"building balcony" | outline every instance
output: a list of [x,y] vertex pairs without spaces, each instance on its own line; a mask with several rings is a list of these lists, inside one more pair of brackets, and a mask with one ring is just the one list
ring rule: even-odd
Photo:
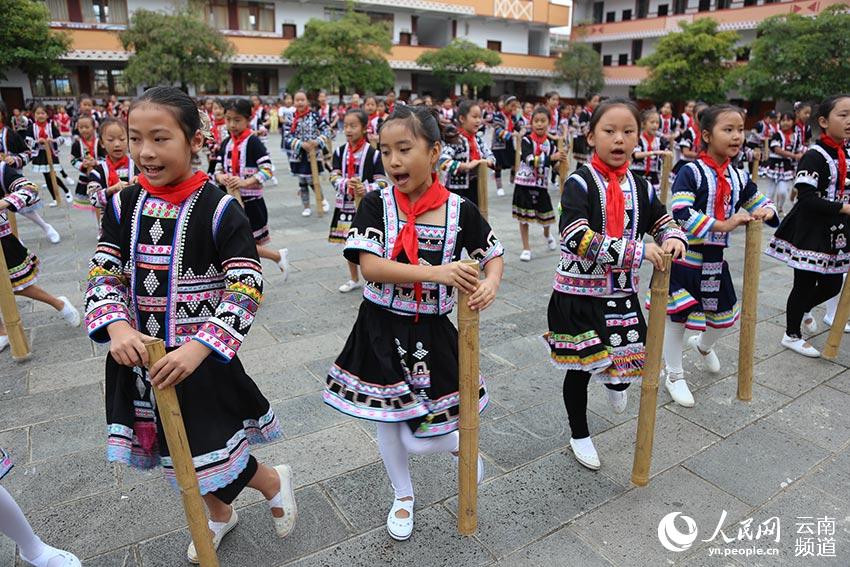
[[553,3],[548,0],[363,0],[359,4],[411,9],[423,12],[437,12],[462,16],[479,16],[522,21],[537,24],[543,24],[556,27],[569,25],[570,10],[568,6]]
[[607,66],[603,67],[603,71],[605,78],[605,84],[612,86],[634,86],[641,82],[648,74],[646,67],[631,65],[624,65],[620,66]]
[[679,22],[684,21],[689,23],[702,18],[711,18],[719,22],[719,30],[748,30],[755,29],[761,21],[771,16],[794,13],[812,16],[832,5],[845,3],[845,0],[798,0],[756,6],[699,12],[695,13],[597,24],[578,24],[574,26],[573,36],[582,41],[593,43],[612,41],[660,37],[668,33],[679,31]]

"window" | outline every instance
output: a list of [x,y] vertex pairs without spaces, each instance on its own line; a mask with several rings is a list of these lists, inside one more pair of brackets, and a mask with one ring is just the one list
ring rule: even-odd
[[73,96],[76,91],[69,73],[63,75],[44,75],[33,77],[31,83],[34,96],[46,97],[49,96]]
[[121,95],[125,96],[130,94],[130,88],[122,69],[94,68],[92,71],[92,90],[91,94],[95,96],[108,96],[112,94]]
[[611,66],[612,62],[612,55],[608,54],[610,55],[604,55],[603,58],[603,66]]
[[710,11],[711,7],[711,0],[699,0],[698,9],[699,12],[703,12]]
[[716,9],[719,10],[725,9],[729,9],[731,5],[731,0],[717,0],[716,3]]
[[649,5],[649,0],[636,0],[635,8],[635,12],[636,18],[640,19],[648,17]]
[[500,41],[487,40],[487,49],[492,51],[501,52],[502,48],[502,42]]
[[238,29],[245,31],[272,32],[275,30],[274,17],[274,4],[241,1],[237,3],[238,25]]
[[212,27],[218,30],[224,30],[229,29],[229,14],[226,0],[212,0],[205,8],[207,23]]
[[674,0],[674,14],[684,14],[687,8],[687,0]]
[[399,37],[399,45],[407,46],[411,45],[412,36],[410,32],[400,32]]
[[611,23],[616,21],[616,12],[612,11],[606,13],[606,17],[605,19],[606,23]]
[[632,62],[637,62],[642,56],[643,39],[632,40],[631,51]]
[[622,15],[622,21],[628,21],[632,19],[632,10],[630,9],[624,9]]
[[658,10],[657,13],[658,17],[665,17],[668,15],[669,11],[669,7],[667,4],[663,4],[658,6]]
[[93,23],[126,24],[128,20],[126,0],[81,0],[80,5],[83,17],[83,21]]
[[593,24],[599,24],[603,22],[604,6],[604,2],[594,2],[593,7]]
[[282,34],[284,39],[296,39],[297,35],[297,28],[295,24],[282,24]]
[[618,59],[618,65],[625,66],[629,64],[628,58],[628,54],[626,53],[622,53],[624,54],[619,54]]
[[592,44],[592,48],[599,54],[601,55],[602,44],[601,42],[597,42]]
[[750,57],[750,47],[746,46],[742,46],[737,49],[736,54],[736,61],[740,62],[744,62],[749,61]]
[[68,4],[67,0],[47,0],[47,4],[50,14],[51,21],[57,21],[64,22],[69,21],[69,17]]

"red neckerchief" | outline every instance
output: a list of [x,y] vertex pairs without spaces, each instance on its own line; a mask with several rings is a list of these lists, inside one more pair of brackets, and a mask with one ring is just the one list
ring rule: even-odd
[[542,152],[543,144],[548,141],[548,137],[546,135],[538,136],[536,132],[531,132],[530,138],[533,144],[534,154],[535,156],[539,156]]
[[[399,208],[406,216],[406,224],[399,232],[392,251],[390,259],[395,260],[403,249],[410,265],[419,265],[419,254],[418,233],[416,227],[417,217],[430,211],[440,208],[449,199],[449,192],[439,181],[436,174],[432,174],[432,184],[415,203],[411,204],[408,195],[399,191],[397,187],[393,188],[394,196]],[[415,282],[414,287],[416,302],[416,312],[415,321],[418,321],[419,307],[421,303],[422,282]]]
[[208,178],[207,174],[201,171],[196,171],[191,177],[184,181],[177,184],[172,185],[152,186],[143,174],[139,176],[138,182],[147,192],[156,197],[164,200],[174,205],[179,205],[207,182]]
[[347,149],[348,152],[346,164],[346,178],[352,178],[356,176],[355,154],[364,146],[366,140],[363,136],[353,146],[349,142]]
[[591,159],[591,165],[607,180],[606,195],[606,223],[605,230],[607,235],[616,238],[622,238],[624,233],[625,218],[625,199],[620,185],[619,178],[627,173],[629,165],[628,161],[614,170],[601,159],[595,152]]
[[[120,181],[120,178],[117,172],[118,169],[127,168],[129,165],[129,157],[125,155],[117,162],[113,162],[111,156],[107,156],[105,161],[107,166],[108,174],[107,185],[111,187]],[[128,173],[128,180],[130,176],[133,173]]]
[[368,117],[368,122],[371,123],[377,116],[378,118],[378,113],[376,112],[371,114]]
[[510,132],[513,132],[514,128],[513,120],[511,116],[507,113],[503,111],[502,110],[503,117],[504,115],[506,125],[506,129]]
[[714,217],[718,220],[722,221],[726,219],[726,207],[728,202],[731,197],[731,186],[726,178],[726,171],[730,162],[729,158],[721,164],[717,164],[709,154],[703,151],[699,153],[698,157],[716,173],[717,179],[714,207]]
[[806,138],[806,124],[800,121],[798,121],[794,124],[800,133],[800,139],[802,144],[805,145],[808,141]]
[[591,115],[593,114],[594,109],[589,106],[585,106],[584,109],[584,111]]
[[97,137],[96,135],[91,137],[91,143],[84,138],[80,137],[81,142],[83,143],[85,148],[87,148],[89,156],[96,157]]
[[294,115],[292,124],[290,130],[290,134],[294,134],[296,130],[298,123],[300,119],[306,116],[310,112],[309,108],[301,112],[296,111]]
[[550,113],[550,130],[553,130],[557,128],[559,113],[558,109],[552,109]]
[[532,120],[532,114],[522,114],[523,119],[526,123],[530,125]]
[[[653,145],[655,138],[653,135],[645,131],[643,134],[644,139],[647,143],[647,152],[652,151]],[[645,172],[648,176],[651,170],[653,155],[648,155],[645,159]]]
[[672,120],[672,117],[668,117],[666,118],[662,115],[661,117],[662,133],[666,134],[670,132],[670,128]]
[[212,132],[214,140],[216,145],[220,145],[222,135],[221,134],[221,127],[225,125],[226,120],[222,118],[223,119],[212,119]]
[[387,113],[392,113],[395,107],[395,104],[394,104],[387,106]]
[[328,104],[323,105],[325,106],[320,106],[319,109],[320,116],[324,117],[329,120],[330,115],[329,106]]
[[467,141],[469,149],[469,161],[473,161],[477,160],[481,158],[480,152],[475,134],[469,132],[463,128],[458,129],[460,135],[464,137]]
[[837,141],[826,133],[822,133],[819,140],[826,146],[836,150],[837,154],[837,165],[838,173],[837,184],[836,182],[839,198],[843,196],[845,191],[847,170],[846,153],[843,143]]
[[50,139],[48,131],[49,122],[41,123],[36,122],[35,125],[38,129],[38,133],[37,138],[40,139]]
[[235,138],[230,137],[232,142],[231,155],[231,174],[239,177],[241,160],[241,145],[246,139],[252,135],[253,131],[250,129],[245,129]]
[[793,129],[790,129],[786,131],[782,130],[779,131],[782,141],[782,148],[790,152],[792,148],[791,145],[792,141]]
[[694,146],[693,151],[700,152],[702,151],[701,146],[701,132],[699,128],[693,129],[694,133]]

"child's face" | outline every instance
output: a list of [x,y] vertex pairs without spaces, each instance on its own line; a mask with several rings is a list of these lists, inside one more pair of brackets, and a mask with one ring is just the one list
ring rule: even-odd
[[217,103],[218,102],[213,102],[211,108],[213,116],[217,120],[221,120],[225,115],[224,109],[221,104]]
[[592,109],[594,109],[599,105],[600,101],[600,97],[598,95],[594,95],[590,100],[587,105]]
[[80,102],[80,111],[83,113],[90,113],[93,108],[93,103],[91,99],[82,99]]
[[431,176],[441,152],[441,147],[438,142],[430,148],[426,140],[415,136],[405,120],[394,120],[387,123],[382,127],[380,137],[380,149],[385,170],[391,180],[401,192],[408,194],[424,190],[431,185]]
[[539,136],[544,136],[547,134],[550,123],[550,119],[543,113],[538,113],[533,115],[532,122],[532,128],[535,134]]
[[793,119],[789,117],[786,117],[781,119],[780,124],[780,128],[783,130],[789,130],[793,127],[794,123]]
[[356,115],[351,114],[345,116],[343,124],[343,129],[346,140],[350,143],[355,143],[364,136],[364,129],[360,121]]
[[351,98],[351,105],[355,107],[359,107],[361,103],[360,97],[358,93],[354,93]]
[[386,103],[382,101],[377,104],[377,111],[379,115],[381,115],[385,114],[387,110]]
[[630,110],[624,106],[612,106],[601,117],[591,132],[587,135],[588,143],[594,148],[600,159],[611,167],[616,168],[628,162],[637,143],[638,135],[638,126],[634,116]]
[[206,99],[204,104],[207,111],[212,111],[215,103],[212,99]]
[[366,111],[367,115],[371,115],[375,113],[377,109],[377,105],[374,99],[368,98],[365,102],[363,106],[364,110]]
[[16,108],[17,109],[13,109],[13,116],[17,117],[20,116],[20,110]]
[[430,96],[426,96],[424,100],[424,104],[428,106],[432,106],[433,104],[433,100]]
[[797,113],[797,119],[803,123],[807,123],[811,118],[812,110],[810,106],[803,106]]
[[133,109],[129,116],[129,148],[133,160],[152,185],[161,186],[184,181],[192,175],[192,155],[200,151],[203,144],[203,137],[200,131],[194,133],[191,140],[187,139],[174,114],[170,109],[156,104],[146,103]]
[[42,123],[46,122],[47,118],[47,113],[45,109],[40,107],[35,110],[33,115],[37,123]]
[[447,109],[450,109],[452,106],[452,101],[450,98],[446,98],[443,102],[443,107]]
[[560,98],[558,94],[552,96],[547,99],[547,104],[550,108],[554,108],[558,106],[560,103]]
[[703,136],[706,142],[709,151],[718,156],[731,159],[737,156],[740,150],[744,140],[744,120],[742,115],[737,112],[724,112],[718,116],[717,120],[712,129],[711,132],[703,131]]
[[822,129],[831,137],[837,140],[847,139],[850,138],[850,97],[843,97],[837,101],[827,119],[819,118],[819,123]]
[[526,102],[523,107],[523,110],[524,114],[531,114],[533,111],[533,107],[532,103],[528,102]]
[[244,116],[233,109],[228,109],[225,113],[225,121],[228,132],[232,137],[238,137],[243,131],[247,129],[249,124],[249,119]]
[[318,95],[318,99],[317,99],[320,105],[323,106],[326,104],[327,100],[327,96],[324,92],[320,92]]
[[77,129],[81,137],[87,140],[91,138],[94,133],[94,129],[92,121],[89,119],[80,119],[77,124]]
[[386,97],[386,101],[387,105],[391,105],[394,103],[395,99],[395,93],[391,91],[392,92],[387,93]]
[[661,114],[665,116],[666,117],[671,115],[672,113],[672,107],[670,103],[664,103],[661,108],[660,110]]
[[518,109],[519,105],[518,101],[514,100],[507,104],[504,111],[510,115],[512,115],[516,114]]
[[693,101],[688,101],[690,102],[687,102],[684,109],[684,113],[687,114],[692,114],[694,110],[695,104]]
[[59,106],[58,109],[58,113],[63,113],[63,115],[66,111],[65,107],[63,106]]
[[122,158],[126,155],[128,147],[127,135],[123,127],[116,124],[110,124],[102,133],[101,143],[106,150],[108,155],[114,160],[118,160]]
[[470,133],[476,133],[480,127],[482,122],[482,117],[481,108],[476,105],[471,107],[471,108],[466,116],[460,118],[460,126]]
[[283,103],[285,107],[291,107],[293,104],[293,98],[292,96],[287,94],[284,98]]
[[255,96],[252,96],[251,99],[252,105],[255,107],[259,107],[260,105],[260,101],[259,97]]
[[657,114],[653,114],[648,116],[643,125],[643,130],[652,134],[654,134],[658,129],[660,122],[659,118]]
[[305,111],[308,107],[308,101],[305,93],[299,92],[294,97],[294,104],[297,111],[301,112]]

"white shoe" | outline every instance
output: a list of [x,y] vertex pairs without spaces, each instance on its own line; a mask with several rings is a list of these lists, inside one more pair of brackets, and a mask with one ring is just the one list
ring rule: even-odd
[[532,258],[532,254],[531,250],[523,250],[520,255],[520,260],[523,261],[527,262],[531,260]]
[[[485,477],[485,467],[484,460],[479,452],[477,460],[477,484],[480,485],[483,481]],[[459,456],[452,453],[451,456],[456,466],[458,466],[459,462]]]
[[322,208],[323,212],[327,213],[329,211],[330,207],[330,206],[327,200],[323,199],[322,202]]
[[784,333],[781,343],[782,346],[798,353],[804,356],[812,358],[816,358],[820,357],[820,352],[802,338],[791,337]]
[[51,225],[47,225],[45,231],[48,241],[54,244],[61,242],[61,237],[57,231]]
[[505,196],[505,192],[503,188],[497,188],[497,192],[496,192],[499,197]]
[[693,407],[695,403],[692,393],[690,391],[686,382],[681,375],[672,375],[676,377],[676,379],[671,381],[670,377],[671,373],[667,372],[667,375],[665,379],[665,386],[668,392],[674,401],[681,406],[686,407]]
[[283,273],[282,281],[286,281],[288,279],[290,268],[288,257],[288,248],[283,248],[278,251],[281,257],[277,264]]
[[21,552],[20,558],[27,563],[35,567],[81,567],[81,562],[75,555],[69,552],[46,545],[43,551],[38,557],[31,559],[26,558]]
[[0,353],[8,347],[10,343],[9,339],[7,335],[0,335]]
[[57,207],[57,202],[58,201],[54,200],[48,204],[48,207],[54,208],[52,207]]
[[277,186],[279,182],[275,175],[270,180],[269,185],[272,186]]
[[616,414],[622,414],[626,409],[628,398],[628,394],[627,390],[619,391],[606,388],[608,401]]
[[270,507],[281,508],[284,512],[284,516],[279,518],[273,516],[276,533],[281,538],[285,537],[290,534],[294,528],[297,517],[297,505],[295,500],[292,479],[292,473],[290,465],[279,465],[274,467],[280,479],[281,486],[280,493],[272,499],[268,501]]
[[711,349],[708,353],[704,353],[700,348],[700,335],[693,335],[688,338],[688,345],[695,349],[701,356],[708,372],[712,373],[716,373],[720,371],[720,362],[714,349]]
[[67,203],[71,203],[73,201],[73,197],[72,194],[66,192],[65,197]]
[[[404,501],[395,499],[388,515],[386,524],[389,535],[394,539],[398,541],[404,541],[410,538],[413,529],[414,519],[414,500]],[[396,516],[396,511],[405,510],[408,514],[408,518],[400,518]]]
[[362,285],[359,281],[349,280],[338,288],[341,293],[348,293],[354,290],[362,287]]
[[591,470],[598,470],[601,465],[597,452],[590,437],[586,437],[588,438],[577,440],[570,438],[570,445],[574,455],[580,464]]
[[554,251],[558,249],[557,241],[554,236],[550,234],[548,237],[546,237],[548,249],[552,251]]
[[303,218],[304,217],[307,217],[311,216],[312,212],[310,208],[308,207],[303,210],[301,214]]
[[801,325],[803,331],[810,334],[814,334],[817,332],[818,328],[817,324],[812,314],[809,312],[804,314]]
[[81,317],[80,313],[70,302],[66,297],[62,296],[57,298],[65,304],[60,311],[60,316],[72,327],[78,327],[81,323]]
[[[217,531],[212,528],[213,523],[210,519],[210,529],[214,532],[213,541],[214,550],[218,550],[220,544],[222,540],[238,523],[238,515],[235,509],[232,509],[232,513],[230,519]],[[196,565],[200,563],[194,543],[195,542],[190,542],[187,551],[187,558],[189,562]]]
[[[829,318],[828,316],[824,316],[823,321],[826,326],[830,328],[832,327],[834,320]],[[845,325],[844,329],[844,333],[850,333],[850,322],[849,322]]]

